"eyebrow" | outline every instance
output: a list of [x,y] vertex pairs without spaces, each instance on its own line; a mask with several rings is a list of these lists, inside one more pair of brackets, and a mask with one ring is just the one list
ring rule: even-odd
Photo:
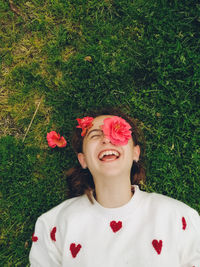
[[102,132],[102,130],[98,129],[94,129],[92,130],[88,133],[86,137],[87,137],[93,132],[97,131],[98,132]]

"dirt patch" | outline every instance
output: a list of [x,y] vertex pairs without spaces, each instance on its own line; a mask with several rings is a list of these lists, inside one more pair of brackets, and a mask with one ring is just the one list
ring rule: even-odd
[[17,138],[23,138],[24,134],[24,133],[23,129],[21,129],[15,125],[15,123],[13,119],[10,115],[11,114],[8,114],[4,117],[0,117],[0,137],[8,135],[15,136]]

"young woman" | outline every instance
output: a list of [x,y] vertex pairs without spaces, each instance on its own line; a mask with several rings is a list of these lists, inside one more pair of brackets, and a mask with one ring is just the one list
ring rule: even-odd
[[80,165],[71,170],[69,177],[69,188],[72,197],[46,213],[40,216],[36,223],[35,232],[32,238],[33,244],[30,253],[30,262],[32,267],[64,266],[71,267],[117,267],[170,267],[200,267],[200,218],[197,212],[180,201],[155,193],[148,193],[140,190],[139,185],[144,183],[145,173],[143,165],[143,149],[141,141],[141,135],[138,129],[136,121],[119,111],[113,110],[94,113],[78,120],[78,125],[72,139],[73,146],[78,158]]

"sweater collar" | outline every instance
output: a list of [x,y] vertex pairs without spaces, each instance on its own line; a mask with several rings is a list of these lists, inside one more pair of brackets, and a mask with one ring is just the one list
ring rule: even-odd
[[93,211],[97,214],[105,216],[112,218],[115,217],[115,219],[119,218],[120,219],[126,217],[132,216],[133,214],[138,208],[141,203],[140,198],[141,200],[141,193],[142,193],[137,185],[132,185],[132,190],[134,193],[132,197],[129,201],[129,202],[122,206],[117,208],[106,208],[99,204],[96,200],[92,194],[92,199],[94,204],[92,206]]

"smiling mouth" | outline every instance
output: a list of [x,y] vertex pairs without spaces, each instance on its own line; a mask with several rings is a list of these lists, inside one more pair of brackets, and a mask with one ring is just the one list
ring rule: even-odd
[[113,161],[119,158],[120,157],[120,153],[118,151],[114,150],[105,150],[101,152],[100,153],[98,157],[101,161],[107,162],[109,161]]

